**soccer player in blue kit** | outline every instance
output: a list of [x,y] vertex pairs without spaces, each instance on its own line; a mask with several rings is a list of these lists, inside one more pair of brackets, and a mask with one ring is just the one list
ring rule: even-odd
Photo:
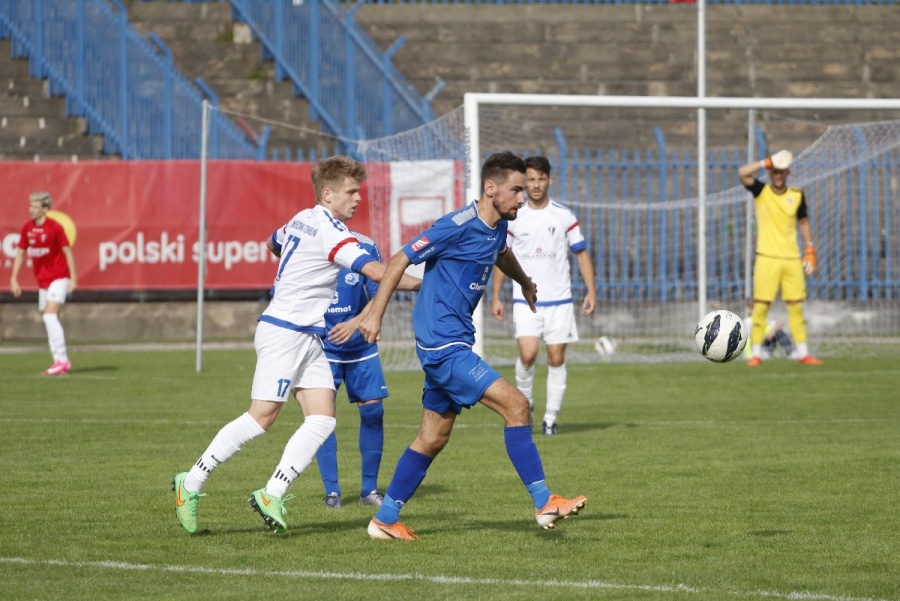
[[526,183],[524,160],[509,152],[490,155],[481,168],[481,199],[445,216],[391,257],[377,292],[358,328],[368,341],[375,342],[380,336],[381,324],[389,299],[409,264],[425,263],[423,282],[412,315],[417,354],[425,374],[422,420],[417,436],[401,455],[380,508],[368,526],[368,536],[379,539],[418,540],[417,535],[399,521],[399,513],[424,479],[431,463],[447,443],[458,413],[480,402],[505,419],[504,437],[508,456],[532,498],[538,525],[552,530],[558,521],[577,514],[587,502],[585,495],[570,499],[551,493],[545,481],[542,462],[531,434],[529,405],[525,396],[474,352],[475,330],[472,315],[488,284],[494,265],[522,287],[524,297],[534,312],[537,295],[536,286],[524,272],[507,244],[507,221],[515,219],[523,203]]
[[[360,416],[360,426],[358,442],[361,459],[361,486],[360,504],[380,506],[384,495],[378,490],[377,481],[383,452],[384,432],[383,428],[384,408],[382,402],[389,394],[380,359],[377,344],[368,342],[357,330],[361,313],[377,292],[379,283],[349,269],[342,269],[338,276],[338,283],[331,304],[325,314],[325,326],[329,335],[323,339],[325,353],[331,367],[336,390],[344,381],[349,402],[357,406]],[[325,508],[338,508],[342,506],[341,490],[338,479],[337,445],[336,436],[333,431],[316,453],[316,458],[325,490]],[[380,252],[372,239],[360,233],[351,231],[361,247],[378,261],[383,261]]]

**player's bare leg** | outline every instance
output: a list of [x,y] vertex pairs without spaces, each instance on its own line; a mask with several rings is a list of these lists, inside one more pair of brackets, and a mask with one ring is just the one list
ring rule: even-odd
[[413,441],[401,456],[394,471],[394,475],[376,515],[370,522],[367,529],[369,536],[376,539],[397,540],[417,540],[418,536],[399,521],[399,514],[402,507],[412,496],[423,480],[432,461],[443,449],[449,441],[450,436],[457,415],[451,409],[442,414],[424,408],[418,433]]

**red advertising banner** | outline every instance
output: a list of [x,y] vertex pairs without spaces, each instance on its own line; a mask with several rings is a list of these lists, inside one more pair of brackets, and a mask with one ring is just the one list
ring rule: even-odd
[[[28,196],[39,189],[52,194],[55,216],[69,232],[76,260],[79,288],[93,290],[123,290],[196,289],[198,274],[200,194],[200,161],[97,162],[0,162],[0,258],[0,291],[7,292],[13,259],[22,226],[28,221]],[[205,282],[208,289],[269,289],[278,263],[265,246],[272,232],[300,210],[315,205],[310,175],[312,163],[239,161],[210,161],[207,166],[206,214],[207,220],[207,268]],[[365,165],[370,176],[362,190],[363,203],[347,226],[375,238],[386,260],[409,235],[408,229],[427,227],[436,215],[462,205],[462,183],[458,181],[460,166],[449,160],[417,163]],[[30,266],[25,265],[18,279],[24,290],[37,289]],[[419,206],[404,199],[420,197],[429,199],[427,213],[408,210]],[[397,194],[402,197],[405,209],[396,211]],[[391,183],[402,172],[397,191]]]

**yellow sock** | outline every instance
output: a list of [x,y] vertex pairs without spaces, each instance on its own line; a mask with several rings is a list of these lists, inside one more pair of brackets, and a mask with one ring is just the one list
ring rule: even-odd
[[764,341],[767,324],[766,320],[769,307],[769,303],[755,302],[753,307],[752,316],[752,322],[751,343],[754,345],[761,345]]
[[803,310],[803,306],[801,302],[796,302],[792,303],[786,303],[789,324],[791,333],[797,345],[806,343],[807,339],[807,334]]

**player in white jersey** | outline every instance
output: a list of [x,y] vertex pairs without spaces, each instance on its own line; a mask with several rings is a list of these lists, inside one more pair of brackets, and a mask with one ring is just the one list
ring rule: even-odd
[[[268,246],[280,258],[271,302],[259,319],[254,342],[257,358],[248,411],[222,428],[190,471],[177,474],[173,482],[176,493],[176,516],[189,533],[197,532],[197,509],[203,486],[214,469],[232,457],[249,441],[265,433],[274,422],[290,393],[296,398],[304,415],[304,422],[287,443],[277,468],[265,487],[251,493],[249,503],[263,518],[267,526],[278,533],[286,530],[284,502],[287,488],[310,464],[318,449],[335,428],[335,391],[331,370],[322,346],[322,337],[326,334],[324,315],[331,301],[341,268],[348,268],[378,282],[384,274],[384,265],[363,250],[343,223],[355,213],[361,200],[360,191],[367,172],[359,162],[344,156],[334,156],[319,162],[311,172],[317,205],[298,213],[272,236]],[[409,278],[400,284],[404,290],[418,287],[418,279]]]
[[[572,211],[549,197],[551,165],[546,157],[536,156],[525,159],[528,202],[519,210],[517,219],[509,223],[508,242],[524,269],[538,286],[540,293],[536,312],[530,311],[520,286],[513,284],[513,319],[519,354],[516,365],[516,382],[533,409],[534,366],[541,337],[546,345],[548,369],[546,406],[542,424],[542,434],[556,435],[556,422],[567,384],[565,353],[568,344],[579,340],[574,313],[571,283],[570,251],[575,255],[581,276],[587,289],[582,305],[582,313],[587,316],[593,314],[596,304],[594,268],[576,217]],[[505,275],[498,269],[494,269],[492,312],[496,319],[502,320],[505,314],[501,293]]]

